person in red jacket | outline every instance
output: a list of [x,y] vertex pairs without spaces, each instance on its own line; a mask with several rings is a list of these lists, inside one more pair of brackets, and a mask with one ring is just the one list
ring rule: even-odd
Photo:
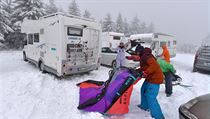
[[166,45],[162,45],[163,52],[162,53],[160,56],[163,57],[163,58],[166,62],[170,63],[170,54],[168,49]]
[[139,70],[144,72],[144,74],[147,74],[143,76],[146,78],[141,88],[141,103],[138,107],[144,110],[149,110],[151,114],[152,117],[156,119],[164,119],[163,112],[162,114],[161,108],[156,97],[157,97],[159,90],[160,86],[163,82],[164,75],[160,67],[155,58],[151,53],[151,49],[150,48],[146,48],[144,49],[139,51],[140,61],[140,68]]

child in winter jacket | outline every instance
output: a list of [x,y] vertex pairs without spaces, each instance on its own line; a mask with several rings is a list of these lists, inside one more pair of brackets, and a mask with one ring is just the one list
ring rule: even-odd
[[173,88],[172,83],[174,77],[173,74],[175,74],[176,71],[175,70],[172,64],[167,63],[165,60],[159,59],[157,61],[160,66],[161,69],[165,76],[165,92],[167,97],[171,96],[172,92],[172,86]]
[[125,66],[126,62],[124,61],[126,60],[125,57],[125,53],[128,46],[130,42],[129,40],[129,42],[125,44],[122,42],[120,42],[119,46],[116,48],[112,48],[112,44],[110,42],[110,49],[113,51],[117,52],[116,61],[116,68],[118,68],[124,66]]
[[138,51],[140,52],[139,57],[140,55],[140,69],[138,70],[145,72],[147,75],[144,77],[146,78],[141,88],[141,104],[137,106],[144,110],[149,110],[151,114],[152,117],[156,119],[164,119],[164,117],[162,113],[161,108],[156,97],[157,97],[159,91],[160,85],[161,83],[162,85],[164,76],[162,71],[159,65],[154,57],[151,53],[151,50],[148,48],[143,49],[145,50]]

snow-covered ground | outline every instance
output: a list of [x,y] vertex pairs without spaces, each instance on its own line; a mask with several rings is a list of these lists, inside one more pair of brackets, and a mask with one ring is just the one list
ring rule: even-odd
[[[116,119],[149,119],[151,118],[149,113],[141,110],[136,106],[140,101],[140,88],[143,81],[140,81],[134,88],[132,96],[131,95],[130,111],[127,115],[106,117],[98,113],[90,113],[84,112],[77,110],[79,94],[79,88],[75,86],[79,82],[84,81],[89,79],[100,80],[105,80],[108,78],[108,74],[109,68],[103,67],[96,71],[94,71],[88,74],[78,75],[72,76],[68,78],[60,80],[54,76],[50,74],[44,74],[39,71],[35,66],[23,61],[22,58],[22,52],[16,51],[10,51],[6,52],[0,52],[0,119],[101,119],[105,118]],[[198,73],[191,73],[194,56],[186,54],[178,54],[176,58],[172,59],[172,62],[175,66],[179,75],[183,78],[183,83],[194,86],[191,88],[186,88],[179,86],[175,86],[171,97],[166,97],[164,91],[165,90],[164,85],[161,85],[160,92],[158,97],[161,107],[166,119],[178,119],[178,107],[192,98],[200,95],[205,94],[210,92],[210,75],[206,74]]]

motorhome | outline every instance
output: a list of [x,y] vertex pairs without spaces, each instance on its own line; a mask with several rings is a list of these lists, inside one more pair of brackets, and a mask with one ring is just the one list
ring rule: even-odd
[[165,44],[168,48],[169,52],[171,56],[171,57],[175,57],[176,55],[176,46],[177,42],[174,36],[166,34],[160,33],[149,33],[147,34],[135,34],[130,36],[131,43],[133,41],[134,41],[138,43],[141,43],[142,46],[151,48],[152,50],[153,55],[157,57],[161,55],[162,53],[162,45],[164,45]]
[[111,43],[113,47],[117,47],[118,46],[120,42],[127,42],[125,41],[125,37],[124,33],[110,32],[103,32],[102,35],[102,47],[109,47],[110,42]]
[[45,71],[50,72],[57,75],[57,76],[61,76],[91,71],[96,69],[100,67],[101,37],[101,26],[96,21],[62,13],[55,13],[50,15],[44,16],[37,20],[24,20],[21,26],[21,32],[27,34],[27,43],[24,47],[23,52],[23,58],[25,61],[29,61],[36,64],[36,65],[41,71]]

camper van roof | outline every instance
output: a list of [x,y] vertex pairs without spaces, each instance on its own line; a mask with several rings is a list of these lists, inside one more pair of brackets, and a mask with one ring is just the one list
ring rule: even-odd
[[77,16],[70,14],[59,12],[55,12],[57,13],[50,14],[39,18],[41,19],[50,18],[48,17],[58,16],[59,15],[68,17],[73,18],[84,20],[94,22],[96,21],[94,19],[90,19],[82,17]]
[[146,33],[144,34],[135,34],[130,36],[131,39],[138,39],[147,38],[151,38],[155,36],[156,35],[170,36],[174,37],[171,35],[160,33]]

